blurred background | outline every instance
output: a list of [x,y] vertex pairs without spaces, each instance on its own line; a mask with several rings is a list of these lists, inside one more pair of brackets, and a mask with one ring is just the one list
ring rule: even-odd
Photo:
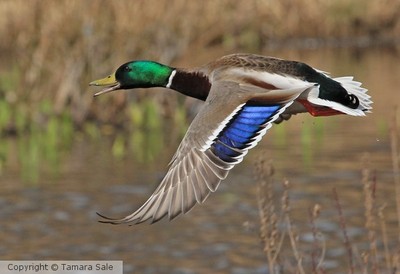
[[[396,163],[400,96],[400,0],[300,0],[186,1],[182,0],[156,1],[0,0],[0,245],[0,259],[97,260],[124,260],[125,273],[269,273],[268,262],[260,236],[260,221],[257,200],[257,180],[253,169],[259,159],[273,162],[275,172],[272,180],[276,209],[281,207],[280,198],[284,190],[281,181],[290,181],[291,220],[306,273],[342,273],[351,269],[392,269],[399,264],[399,222]],[[121,64],[134,59],[148,59],[178,67],[200,66],[221,56],[236,52],[247,52],[301,61],[335,76],[353,76],[367,88],[374,102],[373,112],[364,118],[343,116],[316,118],[303,114],[272,128],[261,142],[208,199],[206,203],[170,223],[166,221],[150,226],[112,226],[98,223],[96,212],[119,218],[136,209],[151,193],[166,172],[168,163],[201,103],[168,90],[156,89],[120,91],[93,99],[96,88],[87,86],[89,82],[110,74]],[[298,260],[287,236],[280,250],[280,273],[295,273]],[[315,224],[323,239],[316,244],[308,212],[316,204],[321,206],[321,213]],[[341,217],[345,219],[353,253],[349,257],[349,245],[344,245]],[[343,211],[340,216],[332,191],[333,187],[337,191]],[[284,222],[278,229],[283,235],[288,224]],[[317,269],[313,263],[317,258],[323,262]],[[365,189],[373,189],[373,195]]]

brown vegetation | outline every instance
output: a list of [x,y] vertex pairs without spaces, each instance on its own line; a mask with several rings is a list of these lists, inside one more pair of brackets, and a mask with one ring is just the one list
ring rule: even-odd
[[[317,0],[251,1],[185,1],[181,0],[161,1],[156,0],[130,1],[30,0],[1,0],[0,5],[0,51],[2,62],[0,69],[0,98],[10,104],[26,104],[33,113],[41,101],[49,100],[55,113],[70,112],[75,122],[79,123],[91,117],[105,121],[127,119],[125,108],[127,95],[123,93],[96,104],[97,108],[92,105],[92,94],[87,85],[89,81],[107,74],[123,62],[133,59],[152,59],[176,65],[190,65],[201,64],[210,58],[214,50],[223,49],[221,53],[240,51],[260,52],[264,49],[278,46],[313,46],[342,43],[363,45],[380,41],[394,40],[400,31],[400,2],[396,0],[346,0],[324,1]],[[159,105],[176,101],[176,96],[157,94],[155,98]],[[139,91],[134,96],[139,100],[145,95]],[[117,112],[122,118],[116,118]]]
[[[284,182],[283,192],[279,194],[274,185],[273,170],[272,163],[261,158],[257,164],[255,171],[256,179],[259,183],[258,196],[260,223],[260,236],[270,273],[329,273],[324,267],[326,246],[316,221],[320,217],[321,205],[317,204],[309,211],[311,232],[314,243],[310,251],[300,246],[298,233],[293,228],[293,221],[291,217],[291,205],[288,192],[288,181]],[[341,273],[345,268],[348,273],[399,273],[400,265],[399,257],[400,243],[400,238],[389,241],[389,237],[386,226],[385,212],[386,204],[379,204],[376,199],[376,189],[379,182],[371,165],[369,155],[365,155],[363,162],[363,168],[361,172],[361,182],[363,187],[364,199],[365,240],[366,244],[363,248],[356,245],[349,236],[345,214],[346,209],[342,205],[340,201],[340,192],[333,187],[333,205],[337,212],[337,223],[341,230],[343,249],[346,250],[342,259],[348,265],[339,269]],[[392,123],[391,134],[393,169],[393,186],[394,192],[398,206],[400,202],[400,196],[398,192],[400,188],[399,171],[399,162],[400,156],[398,143],[400,130],[395,114]],[[281,196],[281,202],[275,200],[277,196]],[[397,206],[397,213],[399,217],[400,208]],[[400,237],[400,230],[395,236]],[[339,246],[329,247],[336,248]]]

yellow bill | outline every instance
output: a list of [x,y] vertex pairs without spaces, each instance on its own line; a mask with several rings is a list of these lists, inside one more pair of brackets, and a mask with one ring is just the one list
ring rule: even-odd
[[94,94],[94,96],[98,96],[102,94],[107,93],[120,88],[120,83],[116,80],[115,75],[115,73],[104,78],[90,82],[89,85],[92,86],[107,86],[106,88]]

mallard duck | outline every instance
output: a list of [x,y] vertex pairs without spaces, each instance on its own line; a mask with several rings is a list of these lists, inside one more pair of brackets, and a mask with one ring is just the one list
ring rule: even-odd
[[313,68],[305,63],[251,54],[235,54],[225,56],[198,68],[190,69],[175,68],[152,61],[142,60],[129,62],[122,65],[112,74],[102,79],[91,82],[92,86],[106,86],[94,96],[121,89],[163,87],[175,90],[185,95],[205,101],[201,109],[192,122],[170,163],[168,172],[151,196],[141,207],[131,214],[121,219],[112,219],[98,214],[105,219],[101,222],[116,224],[127,223],[137,224],[151,219],[151,223],[157,222],[167,215],[170,220],[182,213],[186,213],[197,203],[203,203],[210,193],[216,190],[221,181],[225,179],[232,168],[243,160],[248,151],[256,145],[273,123],[288,119],[293,114],[307,112],[314,116],[325,116],[341,114],[356,116],[363,116],[370,111],[372,102],[365,88],[361,87],[361,83],[353,81],[353,77],[332,78],[326,73]]

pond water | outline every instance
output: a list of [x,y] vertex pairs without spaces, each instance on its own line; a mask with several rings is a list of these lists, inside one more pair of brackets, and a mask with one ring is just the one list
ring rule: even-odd
[[[11,139],[7,139],[9,152],[1,173],[0,218],[0,259],[27,260],[124,260],[124,273],[268,273],[267,261],[259,235],[260,224],[257,201],[257,184],[254,178],[254,166],[258,159],[272,160],[274,167],[274,194],[278,208],[284,179],[290,182],[289,198],[291,207],[290,214],[293,226],[299,238],[298,247],[304,258],[305,269],[311,269],[312,231],[308,212],[317,202],[321,207],[321,213],[316,222],[317,229],[324,235],[326,255],[322,266],[328,273],[348,273],[348,254],[344,244],[340,221],[332,192],[333,188],[337,190],[347,227],[347,233],[353,246],[355,268],[361,272],[361,254],[369,249],[368,233],[365,228],[363,188],[361,170],[367,164],[376,180],[376,208],[386,203],[384,212],[390,248],[396,250],[399,233],[396,209],[396,201],[390,144],[390,128],[396,105],[400,105],[400,52],[379,48],[359,50],[333,49],[265,53],[289,59],[301,60],[336,76],[352,75],[364,84],[373,98],[373,112],[366,117],[351,117],[343,116],[316,118],[306,115],[298,115],[287,122],[273,127],[258,146],[249,153],[244,162],[234,169],[216,192],[209,197],[205,204],[196,206],[191,212],[170,222],[164,221],[151,225],[143,224],[136,226],[98,224],[96,212],[119,218],[138,208],[152,192],[167,169],[167,165],[180,140],[181,133],[162,135],[158,132],[150,132],[141,139],[155,139],[141,147],[133,145],[125,157],[115,157],[109,136],[101,136],[94,141],[86,136],[78,136],[57,160],[56,174],[45,168],[34,184],[25,181],[21,175],[21,167],[16,159],[19,146]],[[295,267],[290,245],[286,238],[282,248],[281,263],[287,267],[283,273],[291,272],[289,266]],[[378,249],[383,251],[381,232],[377,223]],[[383,252],[379,256],[380,267],[384,267]],[[127,136],[130,143],[135,143],[135,138]],[[145,146],[158,146],[157,151]],[[138,157],[149,152],[150,157]]]

